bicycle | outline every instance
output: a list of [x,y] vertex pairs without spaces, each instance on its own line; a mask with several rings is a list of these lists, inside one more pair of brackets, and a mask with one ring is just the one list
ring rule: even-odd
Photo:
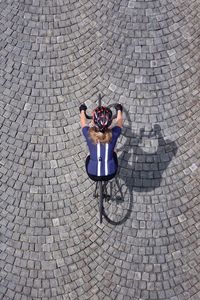
[[[99,184],[99,211],[100,223],[102,223],[102,218],[104,214],[104,204],[103,206],[104,199],[108,200],[109,199],[109,195],[107,194],[106,185],[106,181],[98,180],[98,181],[91,178],[93,181],[97,181],[96,182],[95,190],[93,195],[96,199],[98,196],[98,191],[97,193],[98,186]],[[98,107],[101,107],[102,105],[102,99],[101,94],[99,94],[98,99]],[[88,119],[92,119],[92,116],[88,115],[85,111],[86,118]],[[111,109],[117,104],[113,104],[106,106]],[[116,113],[113,115],[112,120],[113,120],[117,118],[117,110]]]

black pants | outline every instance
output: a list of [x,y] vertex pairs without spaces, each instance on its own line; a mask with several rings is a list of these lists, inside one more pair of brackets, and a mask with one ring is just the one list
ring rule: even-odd
[[87,156],[85,164],[86,170],[88,175],[91,180],[96,181],[106,181],[110,180],[114,178],[117,172],[118,166],[118,162],[117,155],[114,151],[113,157],[117,167],[116,172],[112,174],[105,176],[98,176],[90,174],[89,174],[87,169],[90,158],[90,154],[89,156]]

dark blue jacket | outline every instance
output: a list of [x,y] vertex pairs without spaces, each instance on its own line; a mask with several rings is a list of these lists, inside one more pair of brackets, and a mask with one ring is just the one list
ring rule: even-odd
[[103,143],[94,144],[89,137],[89,131],[88,133],[89,128],[88,126],[84,126],[82,130],[84,136],[85,136],[90,153],[90,158],[87,169],[87,172],[92,175],[99,176],[105,176],[110,175],[115,173],[117,169],[117,166],[115,161],[113,157],[114,150],[117,140],[121,133],[121,128],[117,126],[113,127],[112,130],[112,138],[110,142],[105,144]]

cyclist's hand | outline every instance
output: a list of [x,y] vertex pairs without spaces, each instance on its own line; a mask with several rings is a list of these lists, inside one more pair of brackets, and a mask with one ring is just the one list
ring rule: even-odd
[[87,109],[87,106],[83,103],[82,103],[79,108],[80,112],[83,110],[84,111],[88,110]]
[[122,113],[123,109],[122,105],[118,103],[118,104],[115,105],[115,108],[118,112],[120,110]]

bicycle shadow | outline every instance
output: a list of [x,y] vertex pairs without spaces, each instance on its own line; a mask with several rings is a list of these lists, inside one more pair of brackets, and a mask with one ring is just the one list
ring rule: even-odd
[[[163,178],[163,174],[176,154],[178,148],[175,142],[168,139],[164,139],[161,128],[159,124],[155,124],[148,132],[143,128],[140,129],[139,136],[131,129],[131,123],[127,111],[126,115],[128,118],[128,126],[124,130],[123,138],[126,138],[125,144],[121,147],[122,151],[118,156],[119,166],[119,171],[118,175],[115,179],[118,183],[118,187],[120,190],[120,186],[119,182],[122,181],[127,188],[127,193],[129,193],[129,207],[127,208],[125,213],[120,220],[116,221],[110,219],[105,212],[105,217],[108,222],[113,225],[119,225],[127,221],[131,214],[133,206],[133,192],[141,193],[142,192],[150,192],[160,187]],[[121,189],[121,198],[125,200],[126,196]]]

